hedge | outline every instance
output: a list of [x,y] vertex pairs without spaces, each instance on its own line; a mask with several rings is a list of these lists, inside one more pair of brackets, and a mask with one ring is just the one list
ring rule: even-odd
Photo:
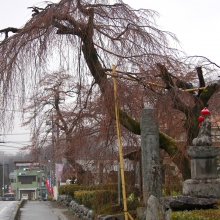
[[94,185],[86,186],[82,186],[75,184],[70,184],[59,186],[58,189],[59,195],[69,195],[73,197],[74,199],[74,193],[75,191],[84,190],[88,191],[99,190],[110,190],[117,191],[118,189],[118,185],[113,183],[109,184],[104,184]]
[[75,191],[74,199],[80,204],[82,204],[88,208],[95,210],[100,209],[100,207],[101,207],[107,204],[116,204],[117,202],[118,195],[117,191],[109,190],[95,190],[91,191],[82,190],[78,191]]

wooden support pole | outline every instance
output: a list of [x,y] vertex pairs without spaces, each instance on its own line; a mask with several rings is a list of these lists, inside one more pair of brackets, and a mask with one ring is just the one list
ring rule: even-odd
[[[108,72],[106,72],[106,76],[107,75],[117,78],[115,77],[126,79],[132,81],[138,81],[139,83],[139,80],[131,77],[125,76],[119,76],[115,74],[117,73],[113,74]],[[150,85],[166,89],[166,86],[164,85],[151,82],[147,82],[141,81],[144,85]],[[178,91],[187,92],[197,91],[199,90],[203,90],[207,87],[202,87],[198,88],[194,88],[190,89],[180,90]]]
[[[123,204],[124,208],[124,212],[125,220],[128,220],[128,217],[132,220],[134,219],[129,215],[127,208],[126,190],[125,183],[124,168],[124,164],[122,148],[121,137],[120,127],[119,114],[118,98],[117,95],[117,86],[116,77],[113,77],[114,90],[115,107],[116,123],[117,132],[118,142],[119,156],[121,176],[122,188]],[[113,64],[112,68],[113,76],[116,72],[116,68]]]

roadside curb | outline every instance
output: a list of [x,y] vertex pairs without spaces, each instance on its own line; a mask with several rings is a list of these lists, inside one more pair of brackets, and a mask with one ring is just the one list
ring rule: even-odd
[[18,202],[14,210],[13,211],[11,216],[9,220],[18,220],[19,214],[20,212],[20,208],[23,207],[24,203],[25,205],[26,200],[22,200],[18,201]]

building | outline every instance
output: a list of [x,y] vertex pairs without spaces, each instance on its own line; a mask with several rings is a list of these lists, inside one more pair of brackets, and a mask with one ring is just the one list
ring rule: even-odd
[[16,200],[20,200],[22,196],[22,194],[28,194],[28,200],[33,200],[46,198],[47,196],[46,183],[46,173],[41,168],[39,163],[34,163],[30,161],[14,161],[15,168],[14,172],[10,173],[9,177],[10,181],[9,192],[13,192],[15,195]]

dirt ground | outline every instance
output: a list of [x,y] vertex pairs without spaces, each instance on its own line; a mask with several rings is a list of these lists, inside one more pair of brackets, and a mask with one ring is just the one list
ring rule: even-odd
[[50,205],[54,208],[56,208],[60,210],[64,210],[62,212],[68,220],[80,220],[75,216],[74,216],[72,212],[68,211],[68,207],[65,206],[58,202],[54,201],[50,201]]

